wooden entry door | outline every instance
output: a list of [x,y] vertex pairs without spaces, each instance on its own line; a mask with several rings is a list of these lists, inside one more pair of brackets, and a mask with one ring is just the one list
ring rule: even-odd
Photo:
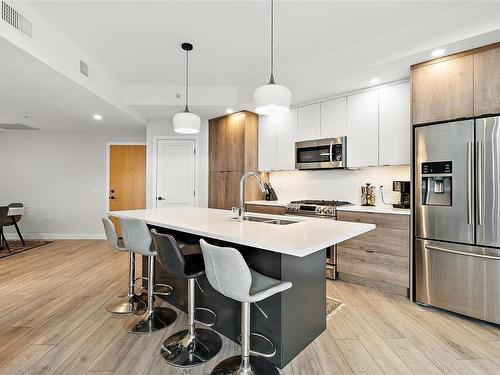
[[194,140],[185,140],[181,139],[175,140],[167,140],[161,139],[157,141],[156,186],[156,208],[178,206],[194,206],[196,193],[195,188],[195,159],[196,149]]
[[[109,191],[109,210],[112,211],[138,209],[146,208],[146,145],[110,145],[110,164],[109,168],[110,172]],[[111,218],[120,236],[121,232],[118,219]]]

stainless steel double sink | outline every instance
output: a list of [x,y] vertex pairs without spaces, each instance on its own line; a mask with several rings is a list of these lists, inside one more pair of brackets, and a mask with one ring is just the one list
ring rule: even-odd
[[[279,219],[272,218],[257,216],[245,216],[243,221],[259,222],[268,224],[281,225],[287,225],[291,224],[299,222],[298,221]],[[239,220],[236,218],[230,218],[233,220]]]

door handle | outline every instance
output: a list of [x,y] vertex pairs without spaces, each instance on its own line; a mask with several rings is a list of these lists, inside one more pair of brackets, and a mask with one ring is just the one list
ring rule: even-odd
[[478,217],[478,225],[483,225],[484,220],[483,219],[483,182],[482,184],[483,176],[483,141],[478,141],[477,144],[477,189],[478,205],[477,209]]
[[429,245],[424,245],[425,249],[433,250],[450,253],[461,255],[474,257],[486,259],[500,260],[500,257],[496,256],[480,254],[465,252],[438,247]]
[[472,224],[472,168],[472,142],[467,142],[467,222],[469,225]]
[[166,200],[166,199],[160,196],[156,198],[158,199],[156,200],[163,201],[161,200]]
[[110,196],[110,199],[113,200],[118,199],[114,196]]

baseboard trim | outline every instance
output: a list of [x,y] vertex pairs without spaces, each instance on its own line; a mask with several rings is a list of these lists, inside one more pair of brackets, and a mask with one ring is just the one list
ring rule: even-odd
[[[24,239],[54,240],[71,240],[75,239],[88,240],[97,240],[106,239],[105,234],[103,233],[22,233]],[[6,240],[19,240],[19,238],[15,232],[13,233],[5,233]]]

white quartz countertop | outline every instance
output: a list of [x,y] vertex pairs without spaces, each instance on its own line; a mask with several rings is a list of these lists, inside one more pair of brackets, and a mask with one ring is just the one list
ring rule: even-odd
[[338,243],[375,229],[375,225],[371,224],[355,223],[304,217],[268,215],[253,213],[247,213],[248,216],[257,216],[297,221],[288,225],[279,225],[267,223],[246,221],[241,223],[234,220],[235,216],[231,211],[197,207],[173,207],[171,208],[148,209],[125,211],[114,211],[109,213],[110,216],[135,218],[144,221],[148,224],[194,234],[202,237],[211,238],[294,256],[303,257]]
[[410,209],[403,209],[395,208],[391,206],[370,206],[353,205],[349,206],[342,206],[337,208],[337,211],[350,211],[355,212],[378,213],[391,214],[408,215],[408,217],[411,213]]
[[286,207],[289,203],[290,202],[284,201],[279,201],[281,200],[273,201],[262,200],[258,200],[256,201],[249,201],[245,202],[245,204],[254,205],[276,206],[277,207]]

